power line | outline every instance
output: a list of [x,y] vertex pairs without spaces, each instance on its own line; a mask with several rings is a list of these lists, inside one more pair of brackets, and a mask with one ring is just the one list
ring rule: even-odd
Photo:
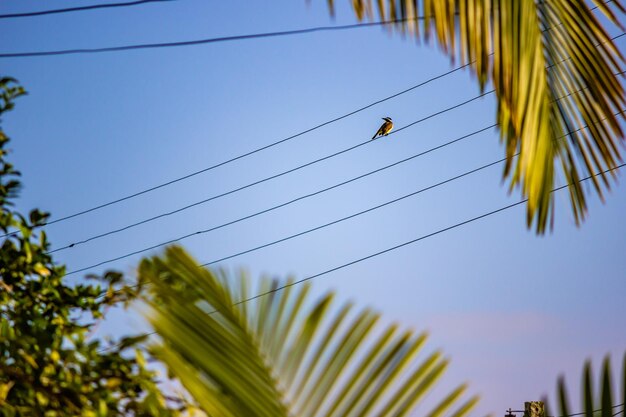
[[[181,241],[190,237],[210,232],[269,212],[307,198],[312,197],[382,171],[460,141],[490,129],[497,125],[494,124],[450,141],[438,146],[419,153],[412,156],[358,176],[318,191],[304,195],[286,202],[214,227],[187,234],[186,235],[139,250],[132,252],[76,270],[66,273],[66,275],[70,275],[85,271],[99,266],[119,260],[160,247]],[[440,186],[507,160],[504,158],[497,161],[490,163],[443,181],[395,199],[374,207],[326,224],[258,247],[213,261],[203,265],[204,266],[225,260],[269,246],[306,234],[355,217],[402,200]]]
[[[341,120],[369,108],[418,88],[438,79],[442,78],[470,65],[472,63],[468,63],[436,76],[392,95],[376,101],[360,108],[290,136],[224,161],[191,173],[157,185],[125,196],[66,216],[40,224],[40,227],[57,223],[73,218],[116,204],[156,190],[225,165],[264,150],[293,139],[337,121]],[[14,235],[18,232],[13,232],[0,235],[0,237],[5,237]],[[611,40],[615,40],[625,35],[623,32],[622,34],[612,38]],[[591,9],[596,10],[597,6]]]
[[[139,250],[135,251],[76,270],[66,273],[67,276],[78,273],[109,263],[170,244],[175,243],[190,237],[210,232],[271,211],[304,199],[341,186],[405,162],[457,142],[497,126],[491,125],[455,139],[438,146],[386,166],[324,189],[297,198],[289,201],[252,214],[211,228],[192,233]],[[395,203],[405,199],[446,184],[505,161],[507,157],[502,159],[492,162],[437,183],[378,205],[313,228],[246,250],[212,261],[205,263],[199,266],[207,266],[280,243],[339,223]],[[559,140],[564,138],[587,127],[585,126],[560,137]],[[626,110],[622,110],[614,115],[619,115]],[[519,152],[512,156],[519,156]]]
[[65,8],[30,12],[6,14],[1,14],[0,19],[18,18],[25,17],[30,17],[56,14],[90,10],[110,8],[128,7],[150,3],[173,1],[174,0],[139,0],[135,1],[116,3],[98,4],[83,6]]
[[260,152],[291,140],[351,116],[384,102],[414,90],[432,82],[454,73],[470,65],[466,64],[430,78],[413,86],[391,95],[378,100],[342,115],[309,128],[295,134],[226,160],[157,185],[93,207],[45,223],[40,226],[50,225],[61,222],[119,203],[159,189],[187,179],[212,170]]
[[[155,220],[173,215],[183,211],[206,203],[260,184],[283,176],[351,151],[358,148],[369,144],[373,142],[369,137],[368,139],[344,149],[284,171],[227,191],[184,206],[128,225],[123,227],[99,234],[83,240],[79,242],[81,244],[108,236],[151,222]],[[395,134],[403,130],[447,112],[456,109],[479,99],[493,92],[493,89],[455,105],[431,114],[402,127],[389,134]],[[74,243],[63,247],[66,249],[74,246],[78,243]]]
[[[215,227],[191,233],[175,239],[105,261],[90,267],[95,267],[118,260],[162,246],[167,244],[174,243],[192,236],[209,232],[222,228],[293,203],[322,193],[347,184],[357,180],[381,171],[452,144],[498,125],[496,123],[453,140],[414,155],[386,166],[342,182],[310,194],[305,195],[273,207]],[[47,252],[49,254],[69,249],[88,242],[127,230],[131,228],[157,219],[163,217],[171,215],[195,206],[249,187],[260,182],[255,182],[239,188],[192,204],[167,213],[162,214],[130,225],[84,239]],[[293,169],[259,181],[264,182],[293,171]],[[424,120],[421,119],[397,130],[396,133]],[[579,90],[556,99],[560,100],[583,90]],[[370,142],[371,140],[366,141],[361,144],[356,145],[357,147]],[[614,115],[623,114],[622,110]],[[580,128],[570,133],[578,132]],[[488,94],[494,90],[484,93]],[[449,110],[445,108],[442,112]],[[461,103],[459,106],[467,103]],[[328,156],[331,157],[338,154]],[[80,272],[81,270],[73,272]]]
[[[323,193],[348,184],[358,180],[393,167],[409,161],[439,149],[443,148],[497,126],[495,123],[484,128],[475,131],[445,143],[418,153],[393,163],[341,182],[320,190],[299,197],[269,208],[241,218],[207,229],[198,231],[170,241],[154,246],[156,247],[175,242],[196,235],[212,231],[240,222],[294,203]],[[97,237],[93,237],[79,241],[73,243],[47,252],[49,254],[69,249],[88,242]],[[142,252],[154,248],[154,247],[139,251]]]
[[398,202],[421,193],[438,187],[454,181],[482,170],[506,161],[507,157],[502,159],[492,162],[437,183],[386,202],[350,215],[292,235],[249,249],[202,264],[201,266],[208,266],[249,253],[290,240],[297,237],[322,229],[379,209]]
[[[526,203],[529,199],[524,199],[514,203],[510,204],[469,219],[438,230],[394,246],[371,254],[326,270],[299,280],[293,281],[256,295],[239,301],[233,304],[234,306],[249,302],[282,290],[345,268],[396,250],[443,233],[460,227]],[[617,166],[581,179],[577,182],[581,183],[599,175],[614,171],[624,167],[626,163]],[[569,184],[553,188],[550,193],[553,193],[569,187]],[[116,346],[112,346],[99,351],[101,352],[107,351]],[[148,336],[155,334],[157,332],[148,332],[143,335]],[[212,314],[218,311],[214,311],[208,314]],[[202,268],[203,264],[197,266]]]
[[[0,58],[15,58],[32,57],[51,56],[75,54],[88,54],[110,52],[116,52],[133,50],[165,48],[197,45],[264,38],[297,35],[316,32],[344,30],[382,26],[395,24],[408,21],[408,19],[398,19],[388,21],[361,23],[344,25],[324,26],[293,30],[229,36],[201,39],[186,41],[155,43],[149,43],[119,46],[95,48],[84,48],[46,51],[36,51],[9,53],[0,53]],[[424,17],[418,17],[414,19],[424,20]]]
[[[445,232],[465,225],[490,216],[526,203],[529,199],[524,199],[517,202],[466,220],[436,231],[397,245],[374,253],[311,276],[295,281],[286,284],[237,302],[235,305],[245,303],[284,289],[313,279],[364,261],[401,248],[437,235]],[[613,171],[626,166],[626,162],[613,168],[585,177],[577,182],[587,181],[593,177]],[[551,192],[552,194],[570,186],[568,184],[554,188]]]
[[[151,43],[95,48],[85,48],[45,51],[36,51],[9,53],[1,53],[0,58],[9,58],[32,57],[98,53],[134,50],[189,46],[224,42],[304,34],[316,32],[344,30],[390,25],[417,20],[424,20],[425,16],[419,16],[411,19],[399,19],[386,21],[351,24],[347,25],[321,26],[303,29],[230,36],[200,39],[187,41]],[[144,0],[124,3],[96,5],[46,11],[16,14],[0,15],[0,18],[21,17],[95,9],[99,8],[129,6],[143,3],[173,0]],[[599,7],[596,6],[588,10],[594,10]],[[614,1],[610,0],[604,4]]]
[[[556,416],[547,416],[550,417],[572,417],[584,415],[587,413],[585,412],[578,412],[580,413],[571,414]],[[624,406],[624,402],[620,404],[614,405],[609,408],[613,409],[622,406]],[[625,411],[622,409],[613,414],[614,417]],[[592,411],[594,412],[592,413],[600,412],[603,410],[601,409],[597,409]]]
[[[192,233],[139,250],[135,251],[73,271],[66,273],[70,275],[78,273],[109,263],[170,244],[178,242],[190,237],[210,232],[271,211],[301,200],[341,186],[397,165],[425,154],[444,147],[492,128],[497,125],[491,125],[458,138],[405,159],[324,189],[297,198],[289,201],[232,221],[207,229]],[[429,186],[361,211],[327,223],[289,236],[217,259],[200,265],[207,266],[262,249],[339,223],[387,206],[446,184],[503,162],[508,158],[502,159],[492,162]],[[583,129],[579,128],[558,139],[564,138]],[[626,110],[622,110],[615,115],[622,114]],[[517,158],[519,152],[512,156]]]
[[[171,215],[195,206],[212,200],[241,190],[295,171],[318,162],[325,160],[369,143],[369,140],[349,148],[289,170],[213,197],[192,204],[167,213],[162,214],[115,230],[100,234],[49,252],[51,253],[66,249],[100,238],[117,233],[122,231],[157,219],[163,217]],[[188,175],[164,184],[106,204],[50,222],[39,225],[42,226],[64,220],[123,200],[174,182],[179,181],[185,178],[216,167],[237,159],[292,138],[298,135],[287,138],[251,152],[222,163]],[[409,91],[435,79],[442,77],[458,70],[468,65],[468,63],[410,88],[340,117],[298,134],[300,135],[324,125],[348,116],[378,103]],[[392,133],[397,133],[402,130],[442,113],[464,105],[485,95],[492,93],[494,89],[464,102],[430,115],[424,118],[398,129]],[[184,238],[197,234],[216,229],[245,219],[243,218],[218,227],[194,233],[183,237]],[[145,251],[168,243],[172,243],[181,239],[181,238],[161,244],[133,253],[133,254]],[[95,265],[96,266],[130,256],[129,254],[121,257]],[[0,236],[5,237],[9,235],[13,235],[18,232],[13,232]],[[448,144],[445,144],[425,152],[426,153]],[[617,39],[626,33],[622,33],[612,39]],[[245,217],[248,218],[262,213],[258,213]],[[278,207],[276,207],[263,211],[266,212]],[[79,272],[85,269],[71,272],[74,273]],[[289,202],[280,206],[291,204]],[[306,198],[307,196],[299,198]]]

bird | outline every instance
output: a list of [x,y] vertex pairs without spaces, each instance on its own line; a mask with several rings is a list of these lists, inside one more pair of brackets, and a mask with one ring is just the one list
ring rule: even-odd
[[391,118],[389,117],[385,117],[382,119],[386,121],[380,126],[380,127],[376,133],[372,138],[372,140],[378,137],[379,136],[385,136],[389,134],[389,133],[393,128],[393,123]]

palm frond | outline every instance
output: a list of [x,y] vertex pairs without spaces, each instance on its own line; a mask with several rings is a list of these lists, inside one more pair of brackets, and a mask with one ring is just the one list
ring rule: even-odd
[[[624,412],[624,408],[626,403],[626,353],[622,363],[621,383],[621,396],[614,400],[612,399],[613,394],[612,369],[608,356],[604,359],[597,391],[594,389],[591,365],[589,361],[585,364],[583,371],[581,401],[582,399],[582,411],[585,417],[614,417]],[[569,404],[568,393],[564,378],[560,378],[557,385],[557,396],[559,416],[570,416],[573,412],[577,415],[579,410],[573,411]],[[547,410],[546,414],[551,415]]]
[[[351,304],[333,308],[333,294],[326,294],[312,304],[309,300],[310,286],[289,286],[277,292],[278,281],[263,280],[261,292],[267,294],[248,302],[240,302],[251,298],[248,279],[244,276],[233,277],[196,267],[197,263],[179,247],[170,247],[164,256],[143,261],[139,269],[140,282],[150,282],[151,296],[146,297],[147,317],[162,341],[152,351],[182,383],[209,415],[216,416],[406,416],[444,373],[449,362],[437,351],[424,357],[420,354],[427,335],[400,330],[395,324],[382,329],[376,325],[381,316],[368,309],[356,312]],[[429,417],[440,417],[456,407],[450,415],[466,416],[476,402],[477,398],[464,399],[467,386],[461,385],[432,407]]]
[[[534,223],[538,233],[544,233],[553,218],[553,196],[550,192],[558,178],[562,178],[569,183],[571,207],[577,224],[585,217],[587,205],[585,193],[579,181],[582,177],[615,168],[621,160],[620,143],[625,139],[620,123],[626,101],[623,88],[617,76],[624,59],[594,13],[588,7],[585,0],[422,0],[388,0],[376,2],[381,20],[400,20],[396,27],[427,39],[434,37],[445,53],[468,65],[477,76],[481,90],[491,80],[498,96],[497,121],[508,161],[503,175],[510,179],[510,188],[520,187],[523,195],[527,198],[527,223],[530,228]],[[621,27],[613,10],[626,11],[620,0],[614,0],[608,4],[601,0],[593,0],[596,5],[616,26]],[[611,178],[604,173],[593,179],[596,192],[602,198],[605,190],[610,188]],[[371,0],[352,0],[353,7],[359,20],[370,5]],[[519,152],[519,158],[512,157]]]

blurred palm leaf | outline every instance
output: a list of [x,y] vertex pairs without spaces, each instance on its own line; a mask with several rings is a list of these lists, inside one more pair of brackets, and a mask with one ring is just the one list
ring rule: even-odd
[[[612,371],[608,355],[603,363],[600,379],[599,389],[595,393],[593,387],[591,364],[589,360],[585,365],[583,373],[582,390],[581,394],[583,415],[586,417],[614,417],[624,412],[624,406],[626,403],[626,353],[623,359],[620,379],[622,384],[618,384],[618,398],[615,400],[611,399],[615,393],[612,381]],[[568,396],[564,378],[560,378],[558,383],[557,394],[559,404],[558,408],[560,416],[570,416],[572,411],[569,405]],[[546,405],[546,415],[551,415],[548,407]],[[579,410],[576,410],[576,416]]]
[[[441,47],[453,60],[458,57],[463,65],[467,63],[477,76],[481,90],[491,80],[498,96],[497,121],[508,160],[503,176],[510,178],[511,189],[520,185],[523,195],[527,198],[527,223],[530,228],[535,221],[537,233],[544,233],[548,224],[553,220],[553,196],[550,192],[560,174],[569,184],[571,205],[577,225],[586,215],[586,197],[579,178],[613,168],[621,161],[619,145],[625,138],[619,121],[624,119],[624,91],[617,74],[624,59],[599,21],[583,0],[393,0],[378,0],[376,8],[382,21],[397,21],[396,27],[427,39],[434,36]],[[620,1],[593,0],[596,6],[615,24],[622,28],[612,10],[626,11]],[[351,0],[352,8],[359,19],[372,15],[372,0]],[[610,179],[606,173],[592,179],[596,192],[602,198],[604,189],[610,189]],[[330,11],[334,14],[334,2],[329,0]],[[513,157],[518,151],[520,157],[514,161]]]
[[[154,349],[154,353],[184,385],[205,412],[214,417],[221,416],[406,416],[442,375],[449,362],[437,351],[419,360],[417,356],[426,339],[426,334],[415,335],[410,331],[400,332],[396,325],[375,329],[379,315],[368,309],[353,314],[351,304],[331,309],[333,294],[327,294],[312,305],[307,302],[310,286],[287,286],[278,292],[278,281],[263,280],[261,296],[249,302],[238,302],[250,298],[248,281],[245,276],[231,277],[197,267],[197,263],[178,246],[167,249],[165,256],[144,260],[139,269],[140,281],[151,283],[152,296],[147,298],[148,318],[162,340]],[[466,415],[476,402],[476,398],[462,399],[466,385],[461,385],[423,414],[432,417],[447,415],[458,417]]]

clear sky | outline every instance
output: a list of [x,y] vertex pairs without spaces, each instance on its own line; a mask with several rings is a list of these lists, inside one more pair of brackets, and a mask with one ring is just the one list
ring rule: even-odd
[[[315,126],[450,70],[451,62],[434,48],[373,28],[184,47],[100,54],[0,60],[3,75],[17,77],[29,92],[3,120],[4,130],[13,138],[11,159],[22,172],[24,187],[18,207],[25,210],[36,207],[51,211],[54,219],[118,198],[206,167]],[[580,229],[575,226],[565,193],[557,194],[555,232],[542,238],[526,230],[524,208],[520,206],[312,280],[316,291],[337,290],[339,299],[378,309],[387,321],[430,332],[430,349],[441,347],[453,361],[441,388],[466,380],[483,397],[476,414],[502,415],[506,409],[554,392],[557,376],[565,372],[573,392],[577,391],[584,359],[593,358],[597,368],[607,352],[617,363],[626,349],[626,221],[626,187],[615,187],[604,205],[592,196],[588,219]],[[2,21],[0,25],[1,52],[98,47],[137,43],[177,41],[355,22],[346,2],[341,2],[333,23],[323,1],[223,2],[180,0],[141,6]],[[56,253],[56,259],[73,270],[227,222],[335,184],[418,153],[495,123],[495,99],[490,95],[395,134],[285,176],[132,229]],[[202,200],[368,140],[387,115],[400,127],[480,94],[474,78],[461,71],[273,148],[137,198],[46,228],[55,248]],[[307,277],[520,200],[519,192],[508,194],[498,165],[356,218],[219,264],[233,272],[243,267],[256,277],[261,275]],[[182,242],[202,263],[217,259],[347,216],[504,157],[496,132],[488,131],[347,185],[257,217]],[[114,311],[102,332],[143,331],[138,319]],[[37,10],[45,6],[39,1],[0,2],[0,13]],[[131,273],[141,254],[93,269],[117,268]],[[78,3],[55,0],[44,7],[65,7]],[[626,51],[623,37],[616,44]]]

